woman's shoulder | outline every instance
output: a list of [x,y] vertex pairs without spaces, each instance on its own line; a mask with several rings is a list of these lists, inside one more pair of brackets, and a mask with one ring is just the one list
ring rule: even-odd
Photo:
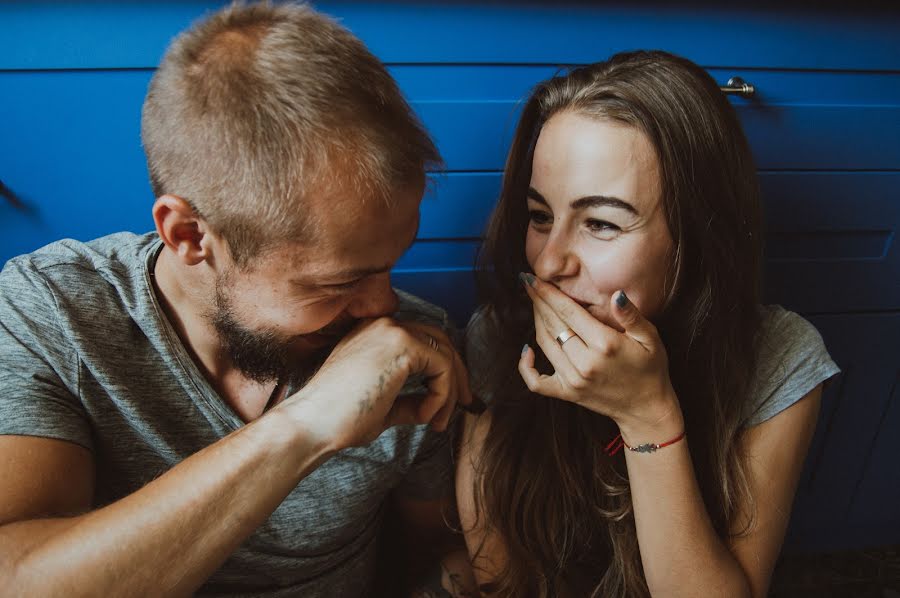
[[757,358],[756,369],[750,384],[748,405],[745,413],[744,426],[753,426],[769,419],[795,403],[820,384],[841,371],[832,359],[818,330],[805,318],[778,305],[762,305],[760,309],[760,329],[757,341]]

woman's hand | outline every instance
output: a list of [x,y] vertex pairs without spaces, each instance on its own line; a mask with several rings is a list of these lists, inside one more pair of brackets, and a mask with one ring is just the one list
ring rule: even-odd
[[[519,371],[529,390],[546,396],[569,401],[611,418],[618,424],[626,442],[657,435],[683,426],[680,407],[669,377],[666,351],[656,329],[628,299],[623,291],[616,292],[611,299],[610,312],[625,332],[620,332],[596,319],[581,306],[554,286],[525,273],[522,278],[533,305],[537,342],[556,371],[551,375],[542,375],[534,367],[535,354],[526,344],[519,362]],[[567,339],[563,334],[561,346],[557,338],[569,329],[575,334]]]

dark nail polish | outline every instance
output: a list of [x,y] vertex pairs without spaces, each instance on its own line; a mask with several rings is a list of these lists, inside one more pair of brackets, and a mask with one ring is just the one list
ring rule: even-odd
[[623,308],[627,306],[629,302],[628,298],[624,291],[619,291],[619,292],[615,299],[616,304],[619,308]]
[[534,286],[535,277],[529,273],[520,272],[519,275],[520,280],[525,284],[532,287]]

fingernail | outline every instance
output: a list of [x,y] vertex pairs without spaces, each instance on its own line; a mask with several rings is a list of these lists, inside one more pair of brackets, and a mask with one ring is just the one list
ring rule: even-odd
[[529,273],[520,272],[519,275],[520,280],[525,284],[532,287],[534,286],[535,277]]
[[529,348],[529,345],[526,343],[523,347],[521,353],[523,355],[525,355],[527,352]]
[[628,298],[624,291],[619,291],[615,299],[616,303],[619,308],[623,308],[627,306],[629,302]]

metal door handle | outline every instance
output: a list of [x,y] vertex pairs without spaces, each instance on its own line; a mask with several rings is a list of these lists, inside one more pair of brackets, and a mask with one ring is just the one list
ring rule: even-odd
[[19,197],[0,180],[0,195],[8,200],[14,207],[19,208],[24,208],[25,204]]
[[726,85],[719,88],[723,93],[731,95],[736,95],[747,98],[752,97],[756,91],[755,86],[746,82],[740,77],[732,77],[727,81]]

